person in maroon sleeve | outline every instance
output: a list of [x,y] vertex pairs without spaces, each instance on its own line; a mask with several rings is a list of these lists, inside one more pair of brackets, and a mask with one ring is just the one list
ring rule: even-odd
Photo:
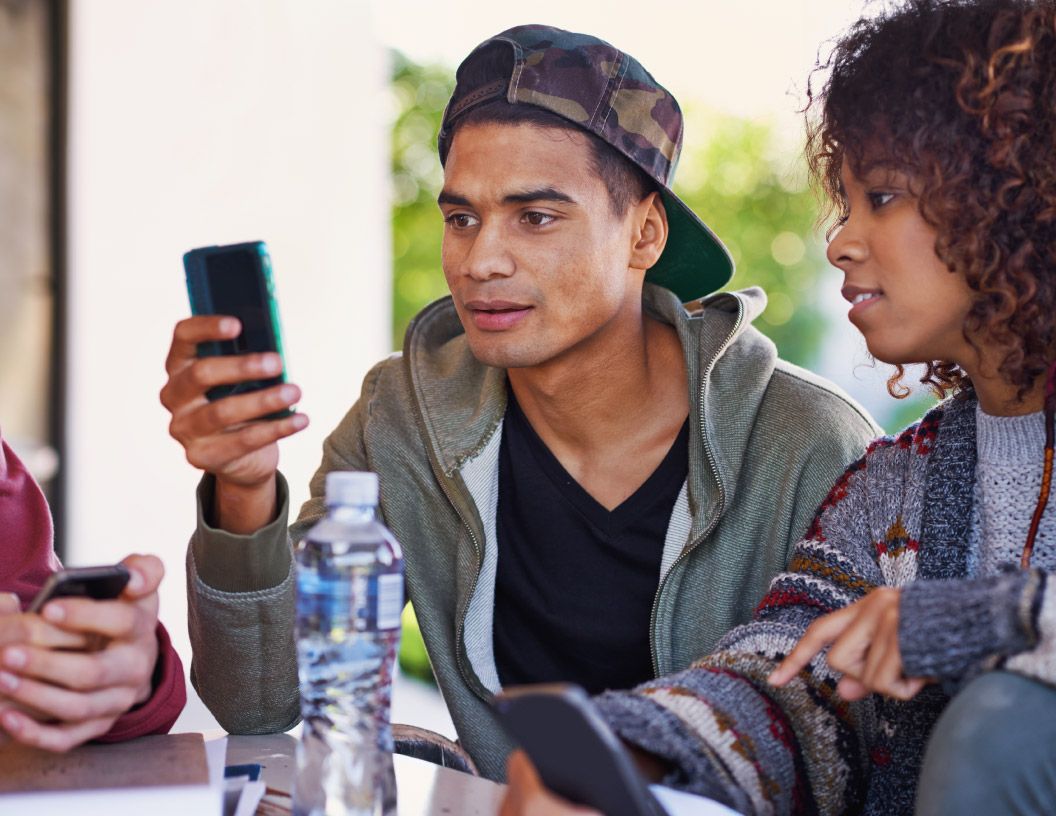
[[[186,694],[182,664],[158,618],[158,586],[165,572],[158,557],[133,554],[122,561],[132,576],[120,598],[109,602],[70,597],[48,603],[39,615],[22,612],[51,573],[62,567],[53,549],[53,530],[49,507],[41,491],[13,451],[0,438],[0,741],[12,740],[52,751],[65,751],[88,740],[114,742],[168,731],[184,707]],[[85,650],[89,637],[102,638],[102,648]]]

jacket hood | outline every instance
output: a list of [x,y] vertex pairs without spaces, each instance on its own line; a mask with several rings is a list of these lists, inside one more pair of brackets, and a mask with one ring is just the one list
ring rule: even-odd
[[[712,295],[685,307],[671,291],[646,283],[643,292],[643,305],[651,315],[675,327],[683,347],[690,387],[691,457],[690,502],[720,512],[734,491],[755,418],[778,358],[773,343],[750,325],[766,307],[766,296],[760,288]],[[505,370],[483,365],[472,355],[450,296],[425,307],[410,324],[404,341],[404,361],[428,445],[448,478],[479,453],[499,427],[506,408]]]

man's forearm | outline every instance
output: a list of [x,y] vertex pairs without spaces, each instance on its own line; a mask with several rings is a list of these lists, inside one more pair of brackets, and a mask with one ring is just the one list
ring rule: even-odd
[[219,479],[216,480],[212,517],[216,527],[231,533],[241,535],[250,535],[274,521],[278,509],[277,502],[276,478],[273,474],[270,479],[260,486],[248,487],[228,484]]

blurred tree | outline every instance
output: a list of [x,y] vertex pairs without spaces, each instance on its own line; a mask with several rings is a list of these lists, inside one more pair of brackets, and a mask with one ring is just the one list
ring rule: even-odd
[[436,147],[436,140],[444,107],[453,89],[453,71],[447,67],[418,65],[396,51],[393,55],[392,91],[395,99],[396,115],[391,141],[393,200],[392,236],[393,276],[393,349],[402,348],[403,336],[410,319],[426,304],[448,293],[440,267],[440,248],[444,226],[435,200],[442,185],[442,173]]
[[816,235],[817,200],[808,188],[804,163],[799,154],[779,145],[773,125],[765,121],[741,119],[717,114],[689,105],[686,109],[686,130],[693,138],[684,146],[673,189],[727,245],[737,268],[728,290],[760,285],[768,294],[768,307],[755,325],[777,343],[782,358],[807,367],[813,363],[825,335],[824,319],[815,305],[820,273],[826,266],[823,248]]

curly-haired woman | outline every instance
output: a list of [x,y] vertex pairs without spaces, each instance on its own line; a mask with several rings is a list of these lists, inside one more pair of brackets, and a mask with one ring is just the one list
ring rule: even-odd
[[[730,632],[713,652],[687,671],[596,699],[607,721],[638,754],[661,768],[665,783],[704,794],[751,813],[1054,813],[1056,808],[1056,583],[1056,509],[1049,504],[1056,398],[1056,8],[1051,0],[912,0],[860,21],[835,45],[824,87],[811,101],[807,156],[836,213],[828,259],[843,272],[850,317],[877,359],[898,366],[889,388],[896,394],[905,364],[925,364],[924,381],[948,399],[898,436],[878,439],[834,486],[784,573],[775,579],[753,622]],[[514,755],[507,812],[565,812],[538,784],[523,756]]]

